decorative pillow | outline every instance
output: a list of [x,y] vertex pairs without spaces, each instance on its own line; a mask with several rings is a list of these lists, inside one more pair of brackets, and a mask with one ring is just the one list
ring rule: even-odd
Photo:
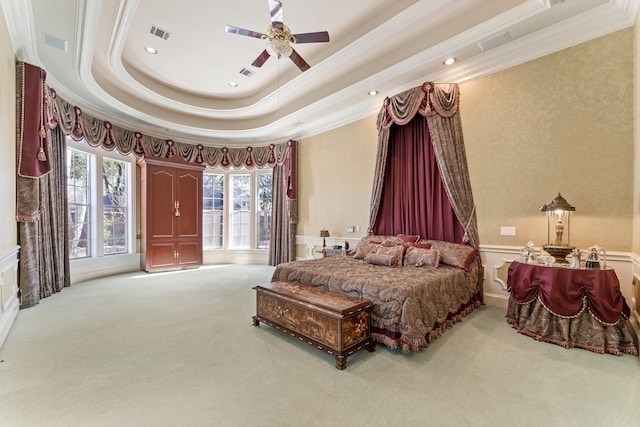
[[415,265],[416,267],[420,267],[424,266],[437,268],[440,264],[440,252],[435,249],[421,249],[421,251],[424,251],[420,256]]
[[390,254],[384,254],[375,252],[377,253],[371,253],[366,256],[365,259],[366,262],[371,264],[392,267],[396,267],[402,265],[398,261],[398,257]]
[[381,245],[376,249],[376,253],[381,254],[387,254],[398,257],[401,265],[402,258],[405,250],[404,245],[388,246]]
[[437,249],[440,253],[440,262],[444,264],[461,268],[468,272],[472,264],[476,259],[478,255],[478,251],[474,248],[468,245],[441,241],[429,241],[431,244],[433,249]]
[[375,252],[378,247],[380,246],[381,242],[375,241],[368,241],[364,242],[362,241],[358,243],[356,248],[356,252],[353,259],[359,259],[363,260],[367,254]]
[[398,238],[394,237],[391,237],[384,240],[383,240],[381,245],[386,247],[393,246],[403,245],[404,241]]
[[[379,246],[374,252],[367,255],[374,255],[372,254],[381,255],[387,255],[392,258],[389,262],[392,264],[389,266],[401,266],[402,264],[404,249],[400,244],[399,246],[395,246],[389,247]],[[379,262],[387,262],[385,257],[384,260],[379,260]],[[373,262],[367,261],[366,255],[364,260],[371,263],[375,263]],[[373,259],[378,259],[374,257]]]
[[438,267],[440,262],[440,254],[438,250],[434,249],[427,249],[414,247],[410,247],[407,251],[404,260],[404,265],[409,266],[413,265],[417,267],[425,266],[428,267]]
[[401,240],[408,243],[417,243],[420,238],[420,236],[418,235],[412,235],[402,234],[398,234],[396,237]]

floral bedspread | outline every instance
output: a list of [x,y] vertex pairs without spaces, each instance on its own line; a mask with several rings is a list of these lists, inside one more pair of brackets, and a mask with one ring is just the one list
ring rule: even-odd
[[458,321],[479,304],[477,296],[478,270],[475,266],[467,273],[462,269],[443,265],[437,268],[408,266],[396,267],[379,266],[346,256],[341,256],[284,263],[277,265],[272,277],[272,281],[289,281],[322,288],[329,291],[345,294],[372,301],[375,305],[372,310],[371,321],[372,327],[402,334],[399,338],[393,339],[385,334],[372,334],[374,339],[392,348],[402,347],[404,352],[417,352],[426,347],[430,341],[438,337],[445,328]]

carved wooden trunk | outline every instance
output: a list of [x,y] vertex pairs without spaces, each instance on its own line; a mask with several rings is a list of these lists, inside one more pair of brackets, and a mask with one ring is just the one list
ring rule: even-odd
[[328,353],[335,356],[337,369],[345,369],[348,356],[363,348],[371,351],[375,351],[375,344],[370,335],[370,314],[373,304],[369,301],[327,291],[313,287],[290,282],[272,282],[268,285],[254,287],[257,293],[257,314],[253,318],[253,324],[257,326],[262,322]]

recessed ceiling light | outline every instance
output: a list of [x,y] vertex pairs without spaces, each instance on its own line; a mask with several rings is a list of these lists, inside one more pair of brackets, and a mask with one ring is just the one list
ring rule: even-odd
[[446,59],[443,62],[444,65],[451,65],[455,63],[456,62],[456,58],[454,57],[450,57]]
[[145,51],[151,54],[156,54],[158,53],[157,49],[154,48],[150,46],[147,46],[143,49],[145,49]]
[[368,95],[373,96],[377,95],[378,93],[378,91],[376,90],[370,90],[368,93]]
[[238,85],[238,83],[234,81],[231,81],[227,84],[229,84],[229,86],[233,87],[237,87]]

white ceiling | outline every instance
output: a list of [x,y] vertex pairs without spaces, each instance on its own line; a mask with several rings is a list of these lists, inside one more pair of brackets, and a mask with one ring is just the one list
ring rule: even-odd
[[[225,24],[265,33],[270,22],[268,0],[0,0],[17,59],[42,67],[48,72],[47,83],[68,101],[105,120],[152,136],[208,145],[260,144],[308,137],[375,114],[386,97],[428,81],[462,83],[633,25],[640,0],[327,0],[319,1],[283,0],[283,21],[295,34],[328,30],[329,43],[297,44],[293,47],[312,67],[303,73],[287,58],[271,58],[259,69],[250,64],[264,50],[266,41],[225,32]],[[511,40],[496,48],[481,50],[480,45],[507,31]],[[167,41],[149,33],[151,24],[171,32]],[[441,62],[450,55],[459,60],[447,68]],[[160,52],[156,55],[146,54],[144,47],[150,45]],[[255,73],[249,78],[238,73],[243,67]],[[381,92],[375,97],[366,94],[371,88]],[[235,89],[229,86],[230,80],[239,83]]]

